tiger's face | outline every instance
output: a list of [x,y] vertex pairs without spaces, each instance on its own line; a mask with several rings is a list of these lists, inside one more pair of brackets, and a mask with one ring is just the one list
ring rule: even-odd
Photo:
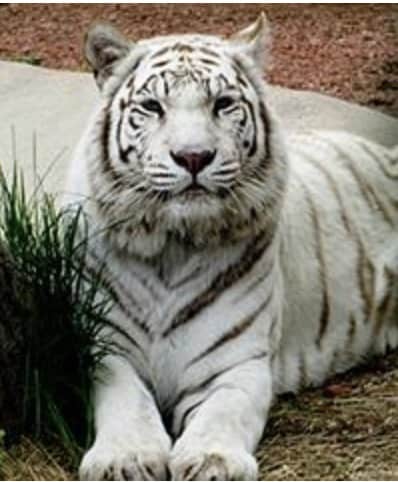
[[244,32],[246,51],[242,48],[242,41],[230,41],[208,36],[188,36],[162,37],[141,42],[132,47],[114,33],[103,30],[88,35],[87,56],[93,65],[107,102],[104,112],[103,135],[105,163],[109,183],[117,186],[124,203],[124,209],[139,210],[147,226],[162,223],[164,228],[195,239],[198,228],[205,237],[210,226],[215,223],[240,225],[244,216],[246,224],[250,216],[256,217],[269,201],[273,191],[272,184],[267,195],[262,184],[272,170],[268,164],[271,157],[269,123],[254,58],[257,53],[260,32],[265,19],[261,20]]
[[132,74],[128,76],[114,98],[111,110],[111,124],[115,127],[110,139],[114,166],[140,173],[147,188],[176,205],[206,204],[208,199],[228,193],[238,181],[243,172],[251,167],[265,153],[264,130],[258,131],[257,126],[261,121],[261,113],[258,109],[257,93],[244,72],[233,58],[223,51],[222,44],[207,46],[202,39],[189,39],[167,42],[162,48],[151,51],[140,61]]

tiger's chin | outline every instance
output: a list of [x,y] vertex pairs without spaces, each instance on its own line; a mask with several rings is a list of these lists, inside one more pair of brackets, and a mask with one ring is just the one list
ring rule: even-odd
[[205,186],[197,184],[191,184],[176,195],[176,197],[183,200],[188,202],[198,200],[205,200],[209,198],[212,194]]
[[199,225],[207,225],[210,219],[218,223],[222,215],[223,209],[223,204],[216,196],[202,189],[189,189],[170,199],[162,211],[162,216],[163,222],[167,225],[169,230],[174,231],[189,231],[194,230]]
[[158,217],[158,226],[162,231],[166,231],[169,237],[179,240],[186,246],[191,246],[197,249],[203,249],[216,246],[225,245],[229,242],[237,241],[252,234],[252,227],[248,221],[249,216],[245,213],[232,208],[228,200],[212,193],[187,192],[187,193],[173,197],[162,209]]

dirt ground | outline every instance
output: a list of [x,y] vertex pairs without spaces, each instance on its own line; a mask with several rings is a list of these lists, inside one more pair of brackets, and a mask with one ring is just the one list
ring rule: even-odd
[[[273,408],[263,439],[257,454],[260,465],[260,480],[398,480],[398,354],[392,354],[382,359],[375,360],[368,365],[336,378],[320,389],[308,390],[297,396],[290,395],[282,397]],[[57,447],[45,447],[26,439],[7,453],[0,452],[0,480],[74,480],[77,475],[70,459]]]
[[49,67],[78,70],[86,68],[82,56],[82,42],[84,34],[90,24],[97,21],[107,21],[121,29],[130,38],[135,39],[171,33],[196,32],[228,35],[244,27],[254,20],[263,9],[271,22],[273,39],[272,54],[269,58],[268,78],[270,82],[293,88],[314,90],[336,96],[398,115],[398,4],[310,4],[305,5],[285,4],[134,4],[60,4],[6,5],[0,6],[0,58],[20,60]]
[[[293,88],[314,90],[380,109],[398,116],[398,5],[391,4],[291,5],[244,4],[114,5],[85,4],[21,5],[0,5],[0,58],[18,60],[49,67],[78,70],[87,69],[80,52],[84,32],[93,21],[105,20],[115,25],[133,39],[174,32],[200,32],[229,34],[253,21],[261,10],[265,10],[272,24],[273,44],[267,76],[270,82]],[[258,452],[263,479],[389,480],[398,479],[398,355],[392,355],[332,381],[324,388],[307,391],[297,397],[289,396],[282,398],[273,409],[264,439]],[[27,439],[8,452],[0,452],[0,479],[21,480],[70,480],[77,476],[70,461],[57,447],[43,447]]]

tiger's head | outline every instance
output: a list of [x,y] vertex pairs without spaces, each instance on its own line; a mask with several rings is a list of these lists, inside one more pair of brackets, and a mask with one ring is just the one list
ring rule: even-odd
[[[262,69],[268,33],[267,22],[263,14],[253,25],[228,39],[203,35],[166,36],[130,43],[109,26],[95,26],[87,35],[85,51],[102,93],[103,103],[95,129],[96,139],[100,141],[100,149],[90,167],[93,194],[97,201],[99,214],[108,219],[121,221],[117,231],[125,236],[125,246],[144,255],[154,255],[171,235],[197,246],[232,241],[253,234],[275,218],[285,183],[285,164],[277,127],[265,103]],[[146,250],[155,236],[157,249]]]

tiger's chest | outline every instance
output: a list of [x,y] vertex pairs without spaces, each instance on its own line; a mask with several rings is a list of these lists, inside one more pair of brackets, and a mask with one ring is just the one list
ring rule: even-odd
[[247,246],[243,244],[230,250],[226,249],[204,255],[200,253],[182,253],[171,255],[160,263],[144,263],[131,260],[114,258],[108,262],[109,269],[114,269],[113,286],[119,297],[113,313],[114,319],[129,335],[130,340],[126,340],[130,359],[143,378],[153,387],[161,406],[169,406],[180,387],[202,382],[205,375],[213,370],[220,370],[253,356],[260,356],[268,350],[270,325],[275,324],[280,310],[279,303],[281,299],[277,292],[272,270],[273,264],[266,253],[248,263]]

